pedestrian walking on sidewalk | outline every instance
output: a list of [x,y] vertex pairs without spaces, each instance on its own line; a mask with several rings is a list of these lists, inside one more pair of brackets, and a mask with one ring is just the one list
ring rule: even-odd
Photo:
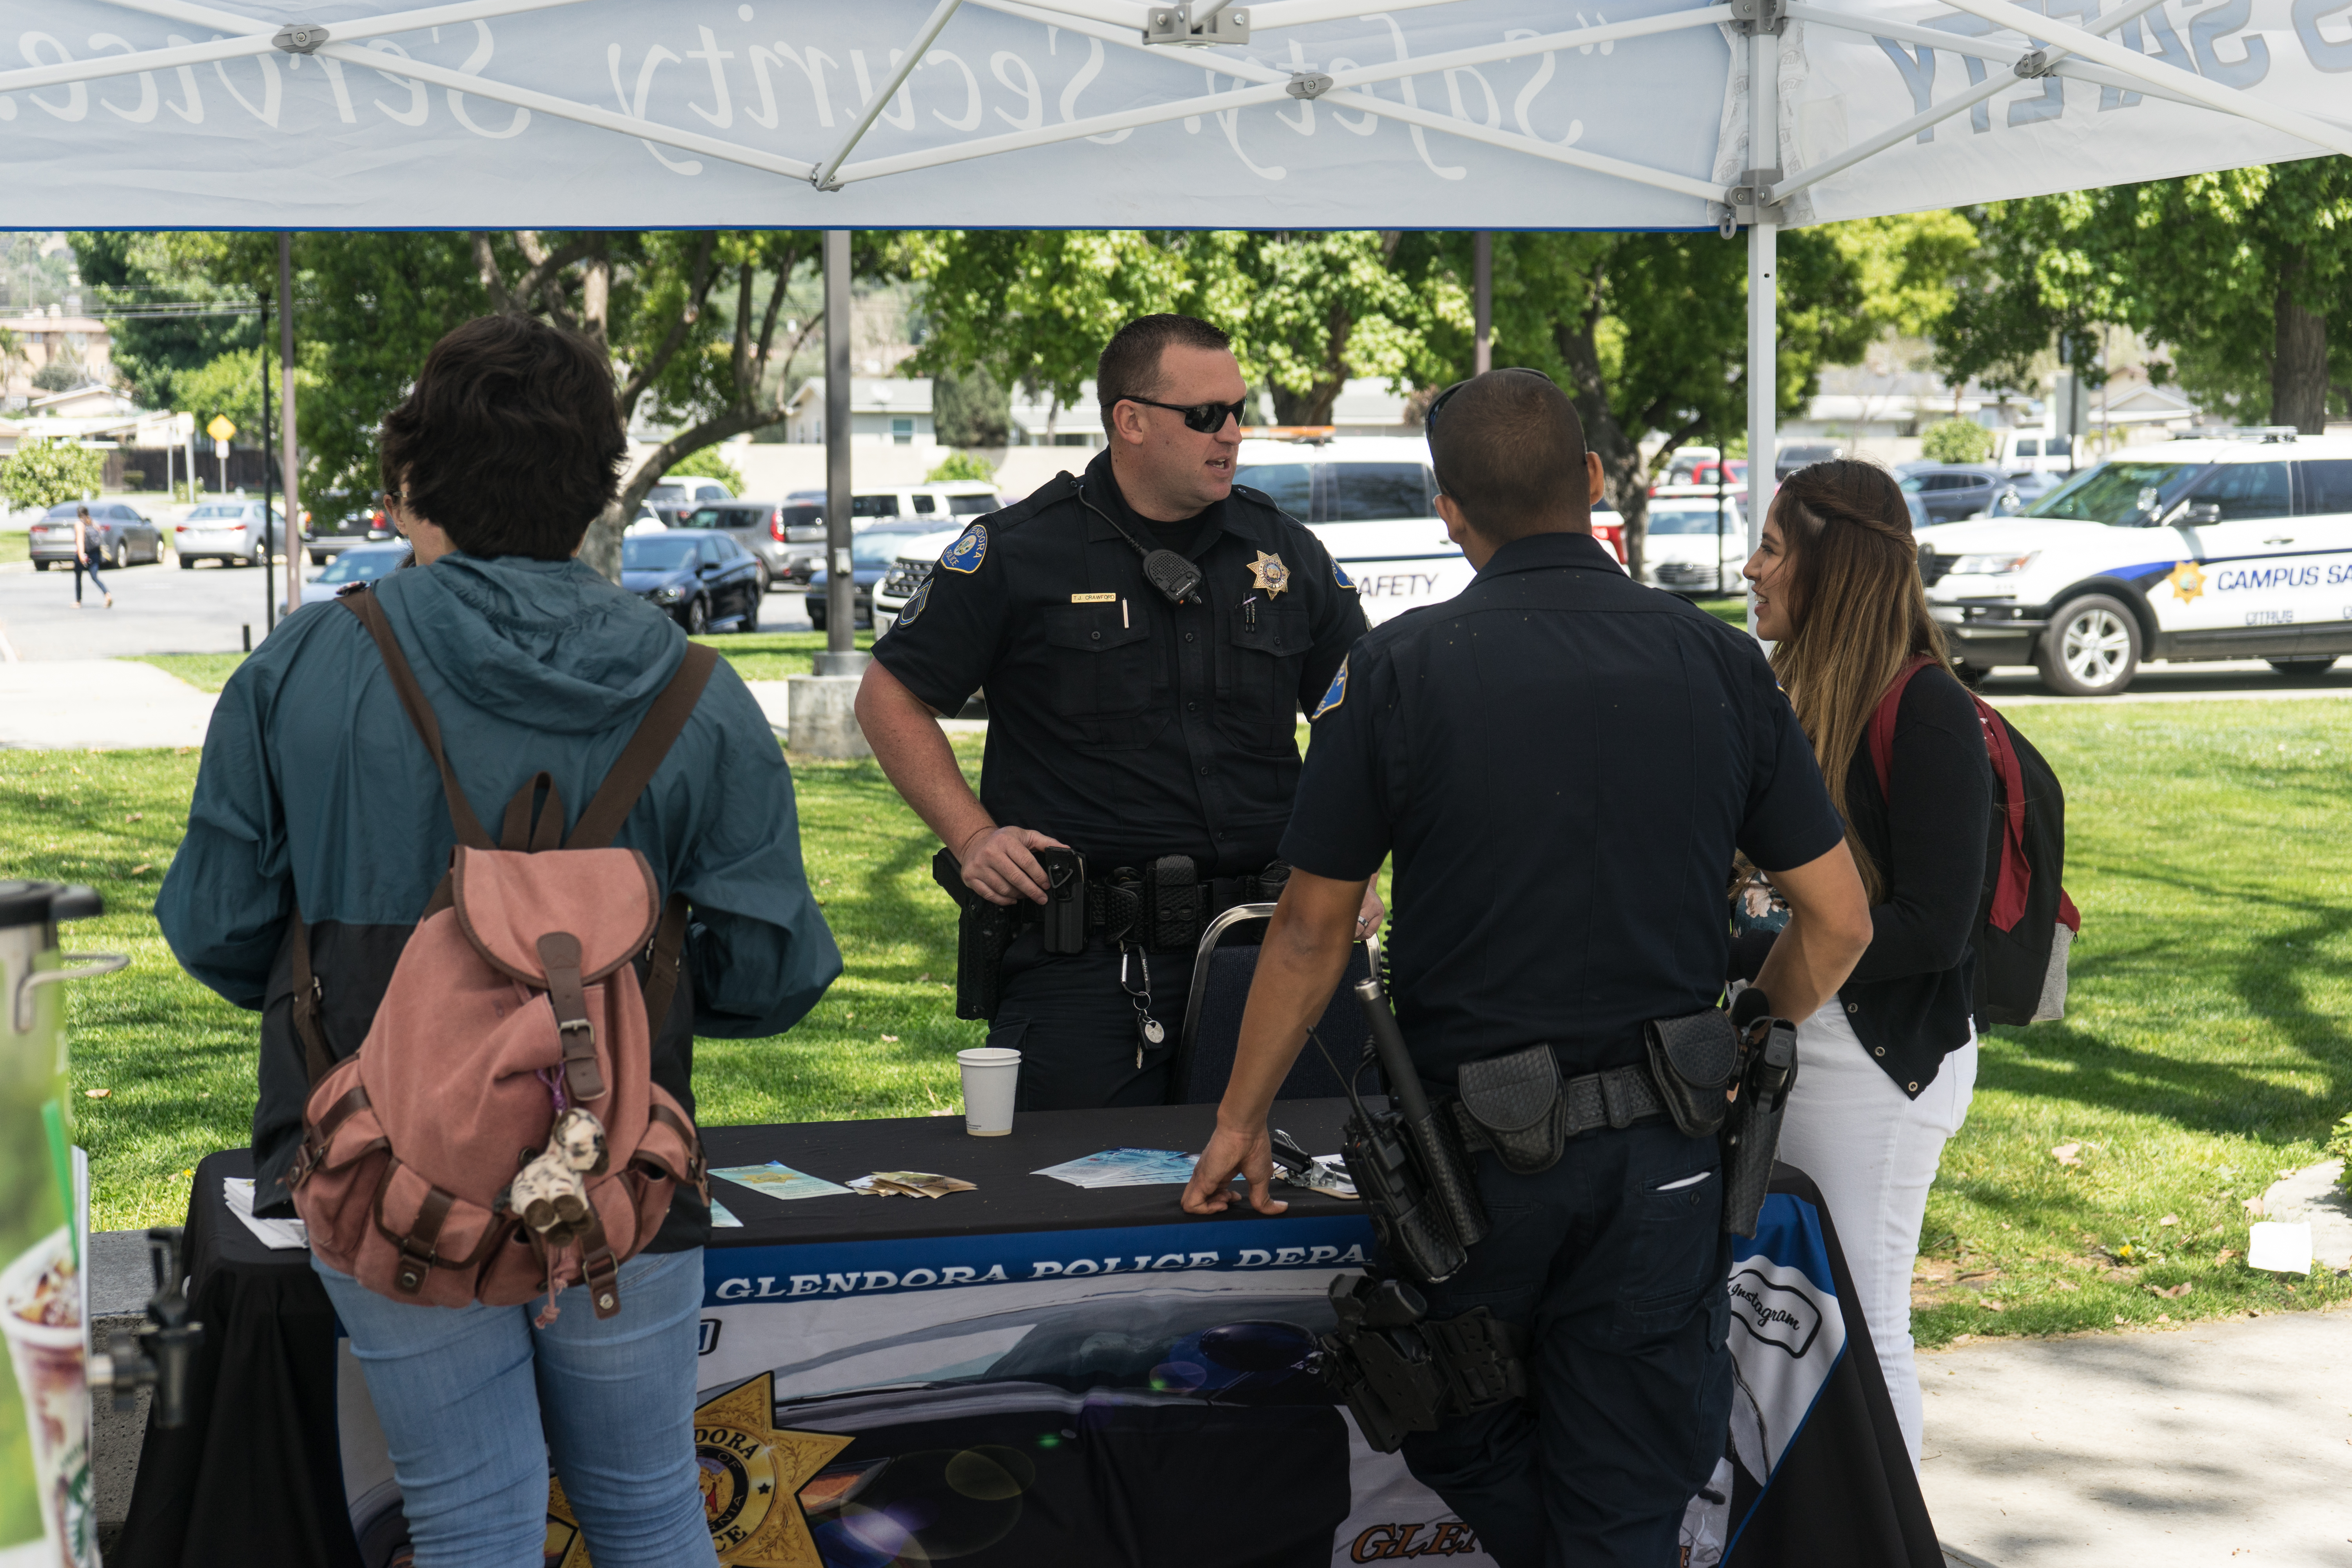
[[82,606],[82,575],[87,571],[92,585],[103,595],[105,607],[112,608],[113,599],[99,572],[99,563],[102,554],[102,541],[98,537],[88,506],[78,507],[75,526],[75,603],[77,609]]
[[[1892,474],[1871,463],[1840,459],[1803,468],[1782,483],[1745,574],[1755,589],[1758,637],[1776,646],[1771,661],[1819,759],[1872,904],[1873,940],[1840,991],[1799,1025],[1799,1072],[1780,1133],[1780,1156],[1815,1179],[1839,1234],[1906,1447],[1916,1468],[1921,1452],[1922,1408],[1910,1331],[1910,1284],[1927,1200],[1945,1142],[1959,1131],[1972,1096],[1978,1060],[1971,938],[1983,922],[1995,797],[1983,731],[1923,595],[1910,518]],[[1882,789],[1864,735],[1895,678],[1921,655],[1932,660],[1900,695],[1891,738],[1891,792]]]

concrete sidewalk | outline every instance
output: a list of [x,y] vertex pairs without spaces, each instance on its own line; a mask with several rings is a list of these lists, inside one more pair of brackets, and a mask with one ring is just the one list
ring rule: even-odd
[[2342,1568],[2352,1563],[2352,1311],[2283,1313],[2154,1331],[2047,1340],[1992,1340],[1918,1356],[1927,1409],[1923,1486],[1940,1541],[1995,1568],[2221,1568],[2240,1563]]
[[201,745],[215,699],[152,666],[121,658],[87,658],[0,663],[0,749],[61,750],[156,748]]

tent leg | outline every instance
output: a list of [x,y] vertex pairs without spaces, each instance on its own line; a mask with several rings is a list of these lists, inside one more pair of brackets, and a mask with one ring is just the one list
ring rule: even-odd
[[[1767,218],[1769,208],[1760,206],[1748,231],[1748,541],[1751,555],[1760,543],[1762,527],[1775,488],[1777,394],[1777,225]],[[1779,36],[1759,28],[1749,38],[1750,167],[1763,169],[1776,166],[1779,148],[1777,91]],[[1755,628],[1755,603],[1752,592],[1748,595],[1748,624],[1752,635]]]
[[860,674],[865,659],[854,651],[856,587],[851,558],[853,522],[851,237],[848,230],[827,230],[823,238],[823,283],[824,299],[826,493],[827,650],[814,661],[818,675]]

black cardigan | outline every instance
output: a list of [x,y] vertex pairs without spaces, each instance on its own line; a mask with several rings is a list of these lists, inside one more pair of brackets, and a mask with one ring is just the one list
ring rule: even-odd
[[1855,837],[1874,860],[1887,890],[1885,900],[1873,907],[1874,940],[1838,994],[1856,1036],[1898,1088],[1914,1099],[1935,1079],[1944,1056],[1968,1043],[1973,993],[1973,937],[1983,921],[1993,827],[1993,782],[1979,720],[1969,693],[1945,671],[1930,668],[1911,679],[1897,709],[1891,763],[1893,806],[1881,790],[1865,734],[1847,771],[1846,807]]
[[[1874,859],[1887,890],[1885,900],[1873,907],[1874,939],[1837,996],[1857,1037],[1899,1089],[1914,1100],[1936,1078],[1945,1055],[1967,1043],[1972,1009],[1974,957],[1970,944],[1989,906],[1993,860],[1993,784],[1979,721],[1969,694],[1947,672],[1928,668],[1909,681],[1897,710],[1891,765],[1894,810],[1879,784],[1865,733],[1847,770],[1846,809],[1856,837]],[[1733,974],[1752,981],[1770,946],[1771,936],[1755,931],[1734,942]]]

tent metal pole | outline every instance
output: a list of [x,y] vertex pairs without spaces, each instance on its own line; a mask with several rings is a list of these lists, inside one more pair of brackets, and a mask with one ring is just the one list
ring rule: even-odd
[[861,674],[864,660],[855,653],[855,609],[856,591],[852,556],[854,488],[852,459],[852,364],[851,234],[846,229],[825,230],[823,242],[823,283],[824,309],[826,491],[825,518],[827,544],[826,651],[815,659],[816,675]]
[[836,189],[833,176],[909,76],[920,65],[929,49],[960,5],[961,0],[940,0],[886,81],[864,107],[837,148],[812,171],[809,181],[819,189]]
[[[1777,395],[1777,226],[1759,190],[1755,221],[1748,229],[1748,543],[1751,556],[1760,543],[1762,524],[1775,489]],[[1773,168],[1779,149],[1777,85],[1780,37],[1760,26],[1748,37],[1750,123],[1748,152],[1751,168]],[[1753,591],[1748,593],[1747,623],[1752,636],[1757,620]]]
[[286,517],[287,569],[285,585],[285,612],[290,616],[302,606],[300,570],[303,552],[299,538],[302,521],[299,481],[295,372],[295,341],[291,290],[291,233],[281,230],[278,236],[278,268],[277,295],[280,329],[280,385],[278,434],[280,438],[283,505]]
[[1956,8],[2036,37],[2046,37],[2050,41],[2047,54],[2072,53],[2138,79],[2150,81],[2212,108],[2244,118],[2341,154],[2352,157],[2352,133],[2315,118],[2268,103],[2243,90],[2218,86],[2203,78],[2164,65],[2083,29],[1998,0],[1949,0]]
[[1475,324],[1474,374],[1484,374],[1492,369],[1492,279],[1493,233],[1488,230],[1479,230],[1474,234],[1474,319]]

